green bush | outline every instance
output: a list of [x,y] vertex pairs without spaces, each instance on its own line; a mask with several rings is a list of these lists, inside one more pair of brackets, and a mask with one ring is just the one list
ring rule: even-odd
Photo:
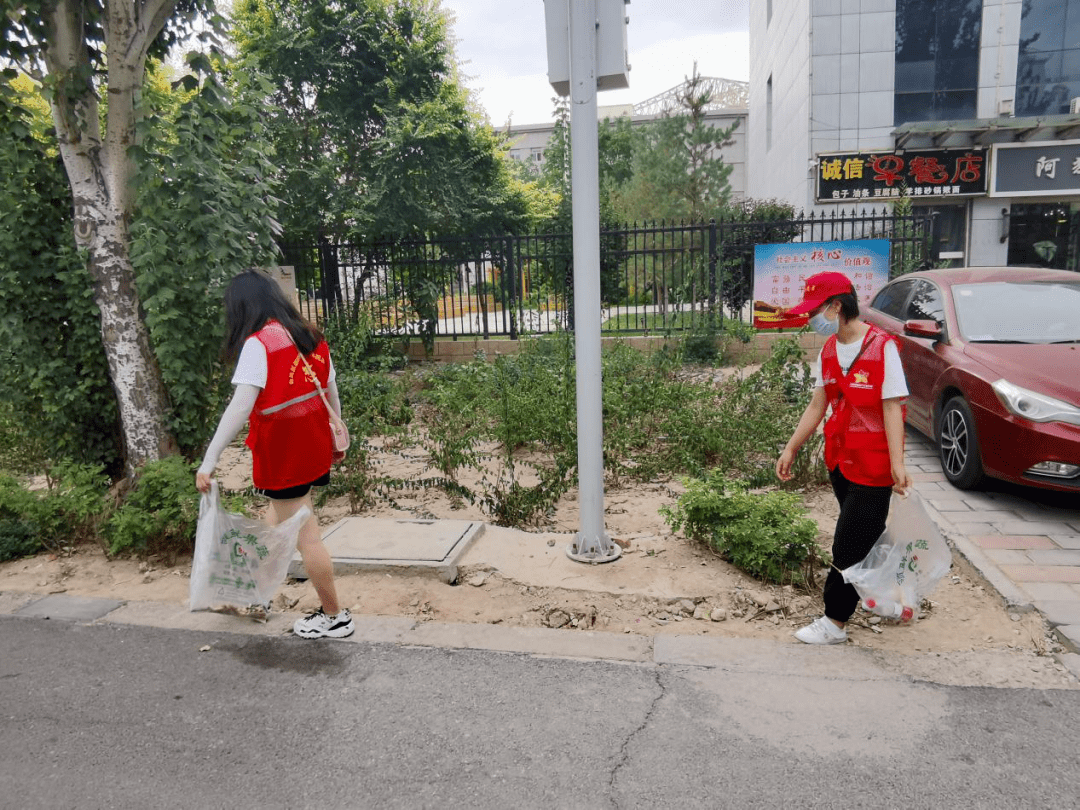
[[347,375],[357,371],[376,372],[401,369],[407,364],[407,356],[394,346],[395,339],[374,334],[372,315],[366,310],[358,309],[354,317],[338,314],[326,318],[321,325],[331,351],[336,372]]
[[751,493],[744,482],[727,480],[721,470],[711,470],[705,478],[685,481],[687,490],[673,507],[662,507],[661,512],[674,531],[684,530],[687,537],[707,543],[734,565],[755,577],[773,583],[806,586],[813,583],[813,571],[826,557],[815,541],[817,526],[806,514],[796,495],[777,491]]
[[118,509],[108,519],[103,532],[109,554],[114,555],[125,553],[158,553],[170,557],[193,550],[198,517],[200,496],[194,485],[194,465],[190,465],[177,455],[145,465],[138,471],[133,486]]
[[101,468],[66,462],[50,470],[47,489],[31,491],[15,478],[5,474],[0,475],[0,561],[30,555],[47,548],[57,550],[97,537],[97,530],[105,510],[105,497],[108,481]]
[[352,434],[357,437],[393,433],[410,423],[413,418],[409,381],[406,377],[387,373],[353,371],[344,374],[338,373],[336,382],[342,409],[342,414]]
[[40,428],[35,428],[32,420],[27,418],[26,414],[20,414],[12,402],[0,399],[0,469],[24,475],[34,475],[43,473],[48,463],[49,443],[41,433]]
[[34,554],[45,548],[42,539],[44,533],[43,526],[49,523],[48,509],[41,498],[24,488],[16,478],[6,474],[0,474],[0,562]]
[[108,510],[106,497],[110,482],[103,468],[66,461],[53,466],[48,477],[48,490],[44,496],[56,518],[50,536],[46,538],[46,543],[72,545],[82,542],[99,539],[100,526]]

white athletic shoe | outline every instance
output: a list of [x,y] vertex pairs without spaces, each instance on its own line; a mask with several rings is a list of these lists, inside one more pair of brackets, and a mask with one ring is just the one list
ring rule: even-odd
[[354,631],[354,624],[348,609],[343,609],[337,614],[333,616],[326,614],[320,606],[318,610],[295,622],[293,630],[295,635],[304,638],[313,639],[326,637],[335,638],[343,638],[352,635]]
[[805,643],[819,645],[838,644],[846,642],[847,638],[846,630],[838,627],[829,618],[822,616],[810,624],[800,629],[794,634],[797,639]]

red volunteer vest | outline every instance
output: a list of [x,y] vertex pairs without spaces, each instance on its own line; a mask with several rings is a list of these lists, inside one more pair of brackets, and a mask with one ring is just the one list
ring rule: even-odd
[[894,338],[871,324],[861,350],[845,376],[842,371],[836,352],[836,336],[830,337],[822,350],[821,361],[824,389],[832,412],[825,424],[825,460],[829,470],[839,467],[845,478],[854,483],[873,486],[893,486],[893,480],[883,417],[882,392],[885,371],[884,358],[885,345]]
[[[255,336],[266,349],[268,369],[266,385],[259,394],[250,417],[250,428],[246,443],[253,454],[253,482],[258,489],[282,489],[312,482],[327,472],[332,465],[332,441],[327,410],[286,329],[279,322],[271,320]],[[325,388],[329,373],[329,348],[323,340],[306,358],[321,386]]]

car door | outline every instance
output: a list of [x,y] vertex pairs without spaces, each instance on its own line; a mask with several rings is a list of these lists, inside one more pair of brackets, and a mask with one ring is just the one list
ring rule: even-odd
[[900,279],[883,287],[875,296],[871,304],[871,309],[875,312],[869,319],[878,326],[891,334],[898,336],[902,335],[903,317],[910,294],[917,279]]
[[[931,427],[935,383],[945,370],[946,362],[942,356],[944,342],[909,336],[901,336],[901,357],[910,394],[908,401],[908,419],[915,426],[929,435]],[[924,279],[918,279],[904,309],[903,320],[931,320],[937,322],[944,330],[945,320],[942,292],[936,284]]]

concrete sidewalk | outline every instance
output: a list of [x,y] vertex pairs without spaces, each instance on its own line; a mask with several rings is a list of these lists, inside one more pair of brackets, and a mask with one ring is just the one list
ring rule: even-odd
[[1076,653],[1080,652],[1080,492],[1074,498],[1065,493],[1051,493],[990,481],[982,491],[961,491],[950,484],[942,473],[935,444],[909,427],[907,434],[907,461],[918,491],[923,497],[934,520],[954,546],[1002,596],[1009,608],[1021,611],[1036,610],[1046,619],[1063,645]]
[[[1069,652],[1056,658],[1080,679],[1080,511],[1072,498],[991,482],[985,491],[965,492],[952,487],[943,476],[933,443],[908,429],[907,462],[931,516],[956,549],[989,583],[1012,611],[1039,611]],[[568,633],[562,630],[419,622],[413,619],[357,616],[356,641],[495,650],[575,658],[610,659],[642,663],[684,663],[701,655],[711,661],[727,660],[754,647],[737,641],[685,637],[626,635],[602,631]],[[83,622],[107,622],[215,632],[273,635],[289,633],[294,614],[272,614],[267,625],[239,622],[232,616],[204,612],[190,613],[181,605],[150,602],[127,602],[62,595],[0,593],[0,614]],[[568,562],[561,547],[528,548],[527,552],[506,541],[503,556],[487,562],[512,573],[515,560],[521,566],[527,558],[534,569],[542,556],[558,587],[566,587],[560,566],[572,568],[576,587],[604,590],[603,583],[591,581],[605,573],[597,568]],[[685,595],[659,571],[650,576],[648,592],[657,596]],[[685,590],[688,576],[703,594],[713,586],[707,570],[683,574],[679,584]],[[914,666],[914,659],[896,655],[893,664],[903,672]],[[374,562],[399,568],[408,561],[393,558]],[[416,524],[448,524],[453,521],[404,521]],[[664,651],[677,646],[683,653],[669,657]],[[774,642],[762,642],[770,651]],[[968,685],[979,685],[974,677]]]

